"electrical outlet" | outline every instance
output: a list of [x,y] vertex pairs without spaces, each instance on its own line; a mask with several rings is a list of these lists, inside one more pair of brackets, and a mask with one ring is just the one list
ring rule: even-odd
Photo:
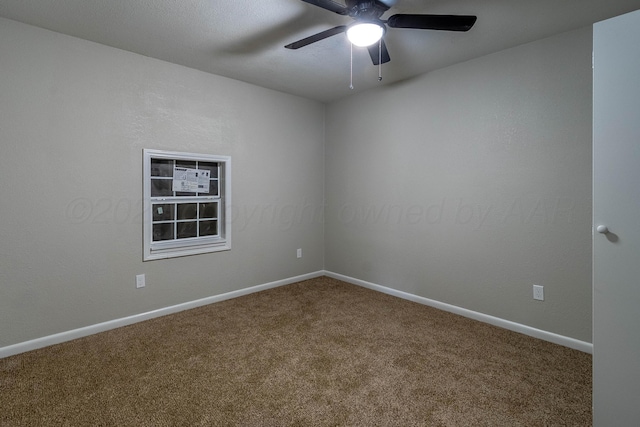
[[298,249],[297,250],[297,258],[302,258],[302,249],[300,248]]
[[136,288],[141,288],[145,287],[145,274],[140,274],[136,275]]
[[533,285],[533,298],[536,300],[544,300],[544,287],[540,285]]

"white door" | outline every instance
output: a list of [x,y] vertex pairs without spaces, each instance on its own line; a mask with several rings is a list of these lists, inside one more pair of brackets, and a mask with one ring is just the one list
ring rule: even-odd
[[594,24],[594,91],[593,208],[594,232],[593,249],[594,253],[593,272],[593,386],[594,426],[640,426],[640,10]]

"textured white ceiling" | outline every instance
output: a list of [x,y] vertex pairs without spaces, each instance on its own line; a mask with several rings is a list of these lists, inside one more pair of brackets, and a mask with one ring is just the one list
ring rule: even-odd
[[297,50],[284,49],[284,45],[331,27],[351,22],[351,18],[340,16],[298,0],[0,0],[0,16],[44,28],[219,75],[322,101],[331,101],[372,87],[391,83],[459,62],[586,25],[640,8],[639,0],[399,0],[382,18],[398,13],[467,14],[479,16],[476,25],[467,33],[389,28],[385,38],[392,61],[382,66],[383,82],[378,82],[378,68],[372,65],[366,48],[354,48],[354,90],[349,90],[350,48],[345,36],[341,34]]

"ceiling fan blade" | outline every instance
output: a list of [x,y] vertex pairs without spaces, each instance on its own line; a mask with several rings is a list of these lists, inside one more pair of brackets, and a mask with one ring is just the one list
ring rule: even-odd
[[[367,47],[371,58],[374,65],[380,65],[380,59],[382,60],[382,64],[386,63],[390,61],[390,57],[385,43],[381,38],[380,43],[375,43]],[[382,50],[381,53],[379,47],[381,46]]]
[[465,15],[432,15],[410,14],[397,14],[390,17],[387,22],[388,27],[397,28],[430,29],[431,30],[464,31],[468,31],[475,24],[477,17]]
[[292,43],[285,46],[285,48],[290,49],[297,49],[327,38],[345,31],[347,27],[342,25],[321,32],[297,41]]
[[341,15],[348,15],[348,9],[343,5],[335,2],[331,0],[301,0],[307,3],[314,5],[329,11],[337,13]]

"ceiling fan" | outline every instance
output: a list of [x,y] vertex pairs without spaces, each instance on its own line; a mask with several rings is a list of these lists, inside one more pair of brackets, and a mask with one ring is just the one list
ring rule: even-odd
[[289,49],[297,49],[341,33],[346,32],[350,41],[357,46],[367,47],[374,65],[379,65],[390,61],[389,53],[383,39],[386,27],[454,31],[469,31],[476,21],[477,16],[461,15],[400,14],[393,15],[386,19],[380,17],[395,4],[397,0],[345,0],[346,6],[331,0],[301,0],[305,2],[335,13],[353,18],[355,22],[350,25],[341,25],[321,32],[284,46]]

